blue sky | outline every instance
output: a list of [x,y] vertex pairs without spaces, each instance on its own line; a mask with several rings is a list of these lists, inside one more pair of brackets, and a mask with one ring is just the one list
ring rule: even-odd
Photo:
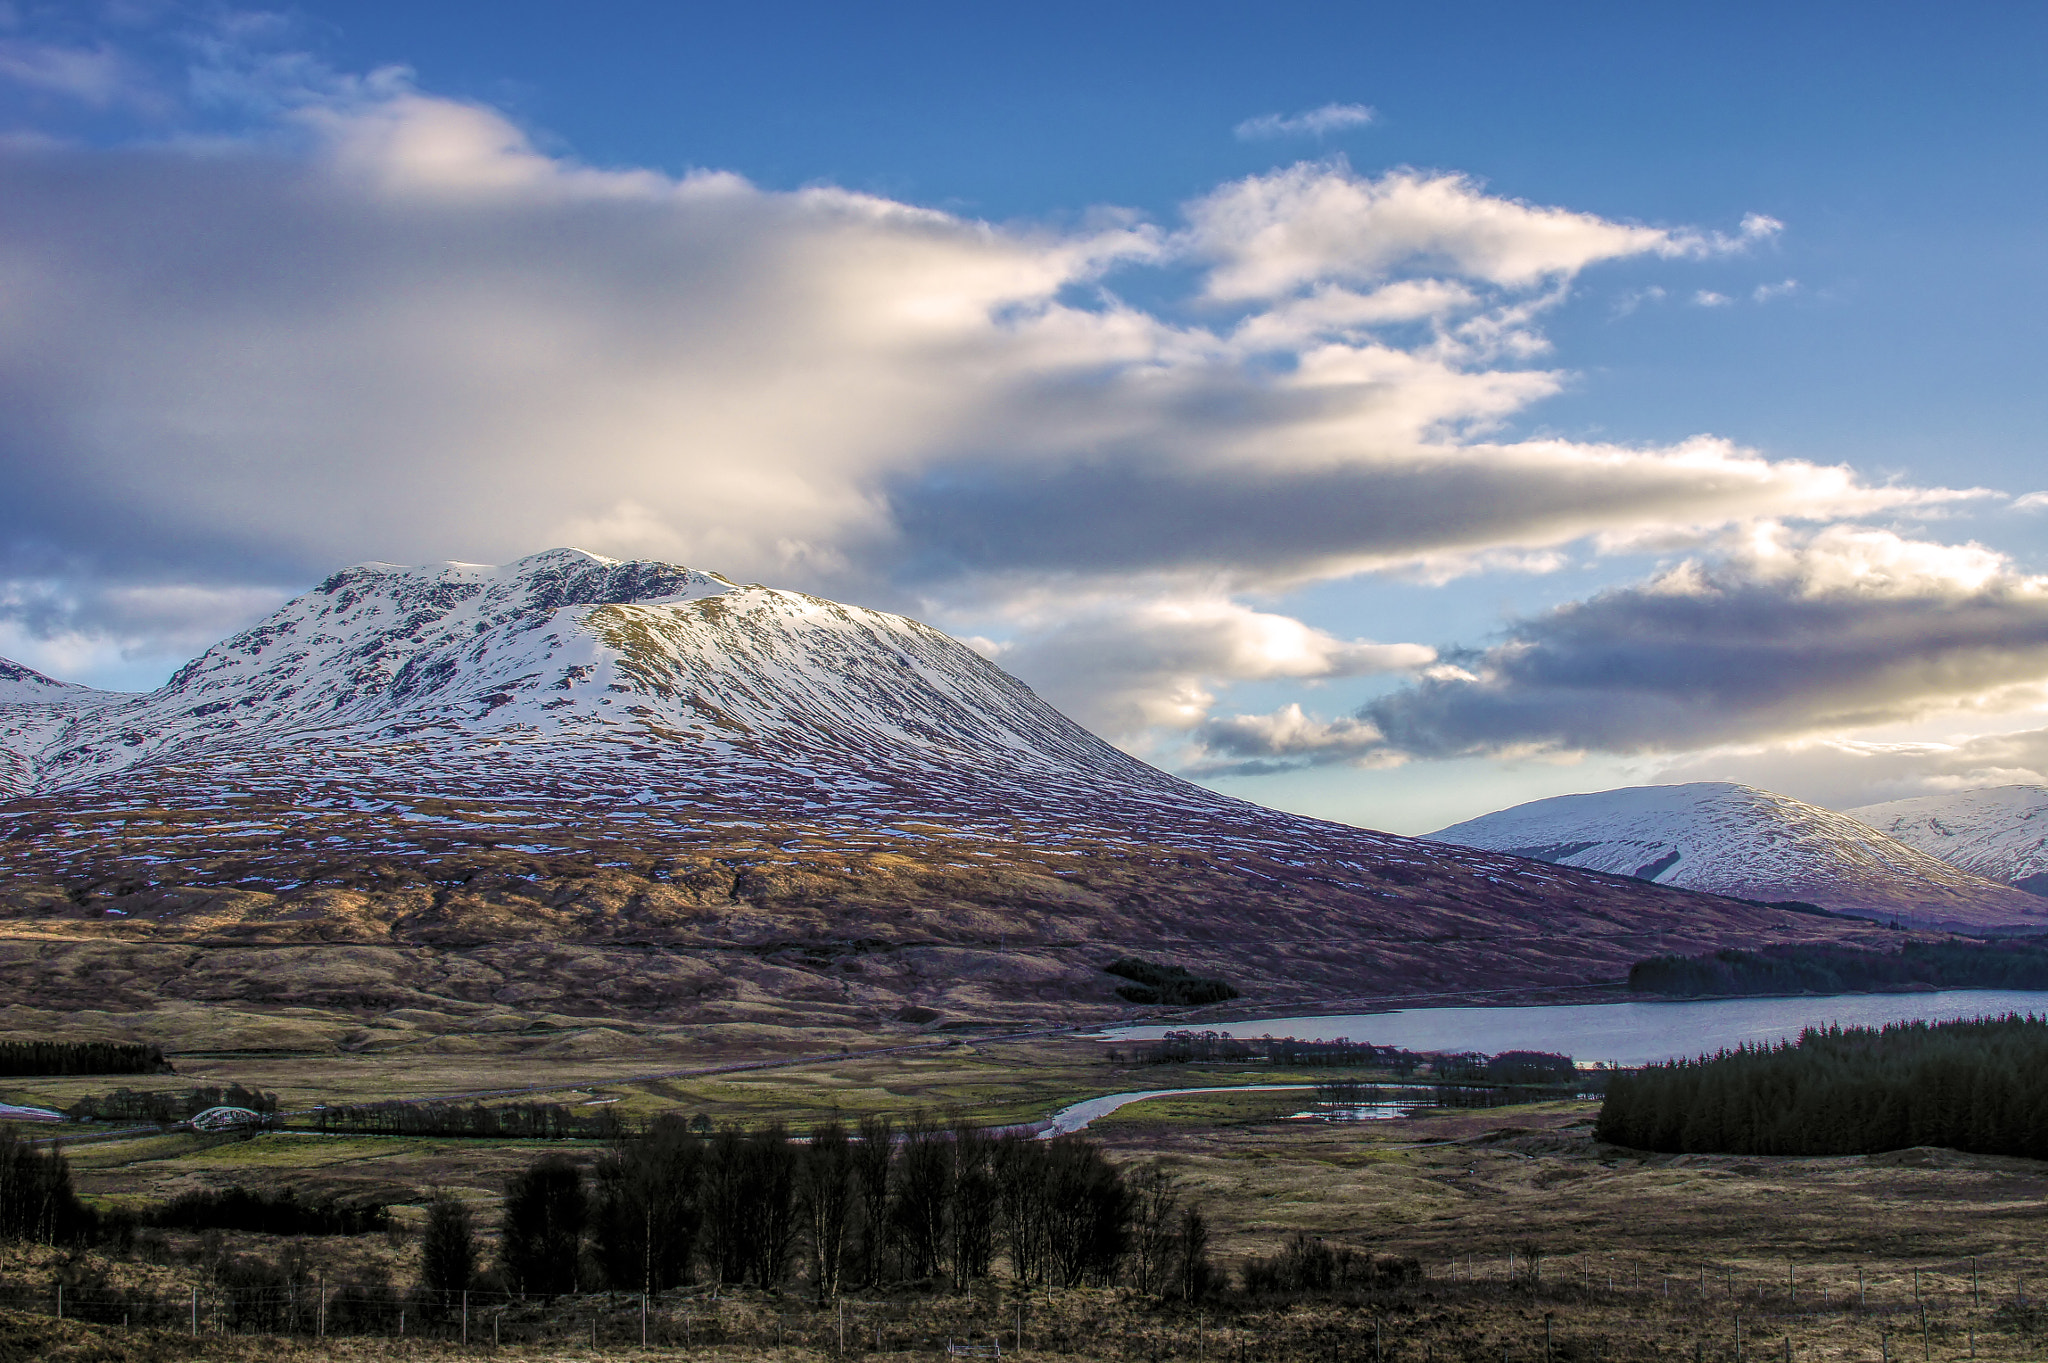
[[568,536],[599,552],[656,555],[922,615],[984,646],[1087,723],[1156,761],[1261,801],[1412,833],[1535,796],[1655,779],[1742,778],[1836,805],[2048,773],[2043,532],[2044,327],[2042,13],[2020,6],[1177,6],[314,4],[279,12],[154,3],[0,7],[0,268],[18,303],[0,332],[0,465],[21,492],[0,519],[0,652],[74,680],[139,688],[344,560],[514,557]]

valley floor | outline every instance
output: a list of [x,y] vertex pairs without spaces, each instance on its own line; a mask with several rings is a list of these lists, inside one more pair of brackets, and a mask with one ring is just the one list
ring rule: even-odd
[[[941,1356],[948,1338],[985,1340],[998,1327],[1010,1353],[1020,1304],[1029,1359],[1355,1360],[1590,1363],[1791,1358],[1796,1362],[2038,1358],[2048,1333],[2048,1247],[2039,1234],[2048,1200],[2048,1164],[1922,1149],[1858,1158],[1785,1159],[1639,1155],[1592,1141],[1593,1103],[1565,1103],[1345,1125],[1290,1121],[1302,1095],[1245,1092],[1175,1098],[1124,1109],[1092,1130],[1118,1163],[1166,1165],[1210,1218],[1217,1259],[1231,1269],[1303,1232],[1342,1246],[1420,1260],[1424,1279],[1407,1287],[1293,1302],[1224,1295],[1195,1310],[1102,1290],[1017,1295],[995,1283],[966,1295],[898,1289],[850,1293],[847,1351],[886,1357]],[[705,1111],[716,1120],[919,1107],[1016,1115],[1090,1092],[1231,1080],[1193,1067],[1110,1066],[1098,1043],[1047,1038],[656,1085],[591,1086],[591,1094]],[[399,1194],[454,1189],[491,1224],[504,1175],[534,1158],[538,1143],[273,1135],[246,1140],[169,1136],[72,1148],[80,1191],[104,1202],[159,1197],[183,1187],[223,1184]],[[257,1339],[51,1320],[61,1252],[15,1248],[0,1264],[0,1359],[398,1358],[460,1353],[455,1344],[412,1338]],[[655,1352],[725,1360],[812,1359],[838,1351],[838,1316],[791,1296],[728,1292],[715,1304],[702,1291],[666,1300],[649,1321]],[[506,1357],[564,1359],[640,1356],[638,1304],[630,1298],[579,1297],[501,1321]],[[370,1081],[363,1058],[217,1060],[212,1078],[311,1091],[353,1074],[361,1091],[440,1081],[422,1057]],[[182,1304],[200,1279],[197,1237],[172,1235],[153,1263],[69,1261],[69,1272]],[[329,1280],[416,1277],[417,1235],[397,1234],[299,1242]],[[247,1235],[226,1247],[278,1253],[285,1243]]]

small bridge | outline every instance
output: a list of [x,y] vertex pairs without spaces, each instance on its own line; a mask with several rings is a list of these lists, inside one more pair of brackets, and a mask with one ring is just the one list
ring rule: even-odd
[[198,1132],[217,1132],[264,1125],[266,1119],[263,1115],[250,1109],[228,1106],[216,1106],[197,1113],[188,1120],[188,1125]]

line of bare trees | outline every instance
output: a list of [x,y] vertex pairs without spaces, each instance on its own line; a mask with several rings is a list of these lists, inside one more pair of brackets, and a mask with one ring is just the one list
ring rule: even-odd
[[[546,1156],[508,1182],[498,1270],[508,1290],[548,1296],[596,1287],[649,1292],[703,1280],[774,1288],[801,1280],[821,1301],[846,1288],[912,1281],[961,1289],[1003,1271],[1019,1283],[1069,1286],[1127,1281],[1147,1292],[1199,1299],[1212,1285],[1205,1221],[1168,1172],[1154,1167],[1126,1176],[1091,1141],[1071,1136],[1045,1141],[914,1119],[897,1128],[885,1117],[867,1117],[851,1130],[834,1119],[796,1140],[778,1125],[700,1135],[672,1118],[620,1139],[589,1174],[564,1155]],[[468,1282],[429,1284],[450,1291]]]

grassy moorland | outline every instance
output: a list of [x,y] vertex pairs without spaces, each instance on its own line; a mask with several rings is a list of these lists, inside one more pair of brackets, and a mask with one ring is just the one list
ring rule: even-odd
[[[1563,1363],[1695,1358],[1734,1363],[1739,1316],[1743,1359],[1845,1360],[2039,1358],[2048,1322],[2036,1304],[2048,1281],[2048,1251],[2039,1237],[2048,1167],[2032,1161],[1922,1149],[1828,1159],[1644,1154],[1594,1141],[1595,1103],[1565,1102],[1357,1124],[1292,1122],[1302,1095],[1240,1093],[1176,1097],[1124,1109],[1092,1131],[1122,1168],[1169,1170],[1210,1221],[1212,1255],[1234,1285],[1198,1303],[1168,1302],[1125,1287],[1014,1291],[1002,1268],[967,1292],[896,1282],[848,1291],[846,1351],[902,1357],[940,1353],[946,1339],[1015,1331],[1019,1307],[1031,1358],[1537,1361]],[[126,1257],[15,1245],[0,1256],[0,1358],[399,1358],[462,1353],[409,1319],[407,1337],[257,1338],[189,1329],[189,1300],[226,1255],[295,1256],[305,1281],[385,1282],[396,1292],[418,1280],[423,1198],[440,1189],[473,1207],[487,1258],[505,1178],[534,1160],[545,1143],[276,1134],[246,1139],[167,1134],[72,1149],[77,1187],[100,1206],[141,1206],[193,1188],[239,1185],[401,1202],[389,1233],[303,1239],[164,1231]],[[1087,1092],[1275,1078],[1237,1068],[1109,1066],[1095,1044],[1049,1039],[694,1081],[671,1094],[636,1086],[635,1102],[666,1101],[725,1120],[958,1106],[996,1092],[1045,1106]],[[800,1278],[784,1291],[681,1289],[650,1313],[650,1353],[739,1360],[812,1358],[839,1350],[839,1311],[808,1302]],[[639,1305],[629,1297],[594,1294],[519,1305],[493,1323],[508,1358],[639,1357]],[[1297,1233],[1365,1254],[1417,1261],[1421,1277],[1312,1293],[1247,1296],[1235,1285],[1247,1263],[1280,1253]],[[73,1315],[96,1288],[177,1306],[161,1330],[51,1319],[57,1277],[73,1283]],[[279,1081],[223,1060],[216,1080]],[[586,1161],[602,1152],[594,1141],[547,1144]],[[484,1344],[481,1310],[471,1340]]]

